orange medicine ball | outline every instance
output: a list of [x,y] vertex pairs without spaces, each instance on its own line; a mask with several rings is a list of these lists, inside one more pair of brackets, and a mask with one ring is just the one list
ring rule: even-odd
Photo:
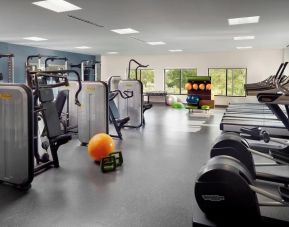
[[205,89],[205,85],[204,84],[200,84],[199,87],[200,90],[204,90]]
[[114,152],[115,146],[114,142],[112,138],[112,137],[105,133],[100,133],[98,134],[97,134],[90,139],[88,146],[88,153],[93,160],[97,161],[101,161],[102,158],[107,157],[110,153]]
[[211,84],[207,84],[206,86],[206,90],[211,90],[212,89],[212,85]]
[[196,90],[198,90],[199,87],[198,84],[194,83],[193,85],[193,89]]
[[185,89],[189,91],[190,90],[192,90],[192,84],[190,83],[186,83],[185,85]]

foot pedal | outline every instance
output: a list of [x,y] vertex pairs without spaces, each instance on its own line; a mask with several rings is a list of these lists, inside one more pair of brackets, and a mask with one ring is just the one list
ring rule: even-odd
[[106,157],[102,159],[100,164],[101,170],[104,173],[115,171],[117,167],[117,162],[115,157],[113,156],[109,156],[107,157]]
[[278,189],[281,197],[285,202],[289,203],[289,188],[280,186]]
[[122,166],[123,162],[123,157],[121,151],[117,152],[114,152],[109,154],[109,157],[113,157],[115,158],[117,167],[118,167]]

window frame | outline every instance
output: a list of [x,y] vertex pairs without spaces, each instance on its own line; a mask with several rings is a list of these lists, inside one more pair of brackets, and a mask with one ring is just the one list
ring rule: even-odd
[[232,70],[237,69],[237,70],[239,69],[243,69],[241,70],[245,69],[246,73],[245,80],[245,85],[247,82],[247,72],[248,72],[247,68],[240,68],[241,67],[236,68],[232,67],[228,68],[223,67],[220,67],[216,68],[208,68],[208,76],[210,76],[211,77],[209,73],[210,69],[214,69],[218,70],[219,69],[226,70],[226,95],[215,95],[213,96],[228,97],[246,97],[246,93],[245,92],[244,96],[240,96],[228,95],[228,70]]
[[188,94],[183,94],[182,91],[182,85],[181,87],[182,79],[182,71],[185,70],[195,70],[196,72],[196,76],[197,74],[197,70],[198,72],[197,68],[168,68],[164,69],[164,85],[163,87],[165,92],[166,90],[166,70],[178,70],[180,71],[179,84],[180,85],[179,88],[179,93],[167,93],[170,95],[186,95]]

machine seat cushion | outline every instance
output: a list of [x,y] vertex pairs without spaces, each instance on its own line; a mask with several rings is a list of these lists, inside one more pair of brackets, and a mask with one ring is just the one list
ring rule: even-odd
[[122,124],[123,125],[127,123],[130,119],[129,117],[127,117],[120,119],[116,119],[116,121],[118,124]]
[[69,92],[68,90],[63,90],[59,92],[56,98],[55,103],[59,118],[60,116],[61,118],[62,111],[63,113],[64,106],[68,98]]
[[153,105],[151,103],[147,103],[143,105],[143,112],[145,112],[147,110],[151,109]]

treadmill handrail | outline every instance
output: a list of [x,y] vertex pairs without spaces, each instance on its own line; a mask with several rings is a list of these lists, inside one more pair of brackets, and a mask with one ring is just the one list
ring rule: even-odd
[[244,87],[246,91],[247,95],[249,91],[250,92],[254,92],[254,91],[258,92],[258,90],[271,90],[276,88],[276,81],[281,78],[284,71],[287,66],[287,64],[285,63],[281,63],[275,75],[270,76],[266,79],[258,83],[252,84],[245,84]]

